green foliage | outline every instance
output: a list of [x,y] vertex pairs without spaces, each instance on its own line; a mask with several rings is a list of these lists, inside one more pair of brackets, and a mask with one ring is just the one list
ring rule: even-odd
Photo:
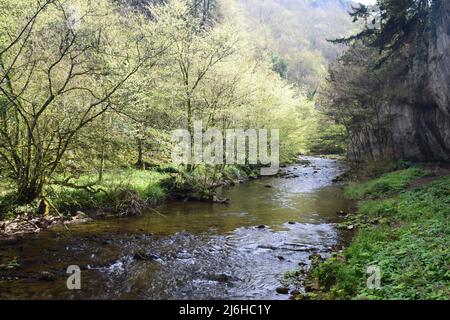
[[17,204],[17,197],[18,199],[17,193],[12,189],[8,189],[10,190],[0,193],[0,220],[12,219],[19,215],[23,214],[27,214],[31,215],[35,214],[38,210],[39,206],[39,201],[37,200],[27,204]]
[[339,1],[301,1],[295,0],[273,1],[248,0],[242,2],[246,16],[257,43],[257,50],[268,55],[279,57],[283,63],[282,72],[277,67],[278,72],[283,75],[286,64],[286,75],[288,80],[301,90],[305,90],[310,94],[315,92],[325,73],[327,64],[334,59],[343,49],[330,43],[326,39],[347,36],[353,27],[351,20],[347,13],[350,8],[350,3]]
[[300,281],[302,275],[301,271],[297,270],[293,270],[295,271],[288,271],[283,274],[283,278],[281,281],[284,285],[288,286],[294,284],[298,284]]
[[123,190],[128,190],[139,195],[142,200],[149,204],[153,204],[158,202],[165,198],[167,191],[161,182],[168,178],[168,174],[160,173],[151,170],[147,171],[135,170],[129,169],[129,170],[110,172],[104,175],[103,180],[99,182],[96,175],[83,175],[76,179],[77,185],[82,186],[90,185],[90,190],[83,189],[64,186],[52,185],[48,190],[50,198],[54,204],[63,211],[66,210],[73,211],[74,209],[97,208],[108,207],[108,204],[114,200]]
[[365,24],[365,28],[357,34],[348,38],[336,40],[339,43],[347,43],[353,40],[365,40],[367,45],[377,48],[381,54],[379,64],[383,63],[394,54],[398,54],[400,49],[413,41],[422,42],[423,38],[417,36],[423,36],[430,27],[430,21],[433,5],[439,1],[419,0],[379,0],[376,6],[370,6],[362,5],[355,7],[351,15],[354,19],[354,21],[363,20]]
[[358,205],[358,212],[362,215],[369,217],[391,217],[398,213],[395,199],[390,199],[368,200],[369,201],[360,202]]
[[14,257],[12,260],[5,264],[0,264],[0,270],[10,271],[16,269],[20,267],[20,265],[17,259],[17,257]]
[[283,58],[276,55],[273,55],[272,58],[273,70],[280,75],[281,78],[286,79],[287,79],[288,66],[287,63]]
[[323,116],[321,116],[318,125],[317,132],[311,136],[308,147],[310,152],[314,154],[318,154],[325,155],[330,154],[341,155],[346,153],[347,149],[347,144],[346,140],[347,134],[344,126],[336,124],[332,120],[328,119],[323,119]]
[[[280,162],[285,163],[295,161],[299,153],[308,153],[312,147],[310,140],[314,136],[314,149],[329,152],[342,152],[341,127],[330,124],[316,109],[312,93],[325,70],[324,63],[338,52],[323,39],[328,33],[322,24],[318,34],[299,28],[308,47],[297,47],[289,54],[280,49],[289,41],[282,32],[282,40],[276,47],[261,45],[265,40],[258,28],[253,29],[254,9],[267,4],[259,3],[242,10],[236,0],[220,0],[121,1],[101,0],[94,3],[80,0],[38,1],[32,7],[27,0],[8,1],[0,0],[0,154],[1,189],[5,185],[10,196],[1,196],[0,204],[5,215],[19,207],[27,211],[44,197],[49,198],[54,206],[63,210],[82,207],[100,207],[128,189],[150,204],[162,198],[174,188],[189,186],[209,196],[213,186],[223,179],[252,175],[247,165],[233,169],[229,166],[201,166],[190,172],[192,168],[175,168],[170,160],[173,144],[170,138],[172,130],[184,128],[192,132],[194,121],[202,120],[206,129],[280,129]],[[345,8],[333,6],[322,11],[322,2],[313,5],[292,3],[272,13],[290,26],[306,26],[299,19],[282,19],[286,13],[309,9],[303,16],[310,22],[330,11],[333,18],[325,24],[346,20]],[[155,169],[161,181],[155,181],[146,170],[141,176],[129,168]],[[280,27],[272,24],[274,40]],[[347,26],[338,24],[343,31]]]
[[400,191],[404,190],[409,183],[414,180],[425,176],[429,173],[419,168],[410,168],[404,170],[388,173],[381,176],[380,178],[360,184],[353,184],[347,187],[345,191],[346,196],[352,199],[362,199],[368,197],[374,197],[387,196]]
[[[392,198],[366,201],[359,204],[358,215],[352,219],[362,222],[375,217],[386,219],[384,225],[360,223],[360,229],[350,245],[342,254],[338,254],[322,263],[314,269],[313,274],[321,283],[323,297],[338,299],[450,299],[450,276],[448,265],[450,258],[450,228],[448,221],[450,214],[450,177],[445,177],[431,184],[398,195]],[[375,265],[381,268],[381,289],[368,289],[366,285],[367,278],[366,267]],[[419,172],[400,171],[381,178],[387,181],[404,181],[420,176]],[[399,183],[394,183],[395,189],[399,189]]]

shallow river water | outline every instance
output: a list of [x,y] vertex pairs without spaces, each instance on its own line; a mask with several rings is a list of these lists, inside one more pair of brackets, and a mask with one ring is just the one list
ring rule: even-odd
[[[15,256],[20,266],[16,271],[0,274],[0,299],[69,299],[73,298],[90,299],[285,299],[289,297],[277,293],[275,289],[280,286],[285,272],[297,269],[299,264],[308,264],[311,253],[326,254],[339,240],[339,234],[334,224],[341,220],[335,212],[347,209],[348,203],[343,199],[341,188],[332,184],[332,179],[341,173],[341,164],[333,160],[318,158],[305,158],[311,161],[311,166],[293,166],[286,169],[298,177],[288,179],[272,177],[246,182],[222,191],[221,195],[230,199],[229,205],[191,202],[171,202],[157,208],[158,214],[151,210],[141,217],[102,220],[84,224],[53,228],[12,243],[0,243],[0,263],[11,261]],[[66,270],[69,265],[78,265],[81,269],[81,290],[71,291],[66,288]]]

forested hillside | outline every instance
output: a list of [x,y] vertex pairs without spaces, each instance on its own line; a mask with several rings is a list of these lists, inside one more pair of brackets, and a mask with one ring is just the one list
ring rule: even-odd
[[248,26],[252,32],[259,35],[259,49],[268,52],[273,60],[275,69],[280,75],[311,95],[315,92],[320,82],[326,74],[328,64],[335,59],[342,50],[343,46],[332,44],[328,40],[350,35],[357,28],[348,13],[352,5],[356,7],[356,3],[345,0],[240,0],[244,7],[248,21]]
[[[348,13],[353,6],[358,6],[357,2],[338,0],[241,0],[249,32],[255,36],[255,44],[258,52],[265,55],[272,63],[272,69],[294,86],[296,92],[307,97],[311,102],[315,101],[317,90],[327,74],[328,64],[335,60],[344,50],[345,46],[331,43],[330,40],[350,35],[360,29],[360,24],[354,23]],[[307,147],[309,152],[320,154],[337,153],[346,153],[346,136],[345,127],[337,124],[327,116],[316,111],[308,116],[311,122],[316,124],[315,131],[309,132]]]

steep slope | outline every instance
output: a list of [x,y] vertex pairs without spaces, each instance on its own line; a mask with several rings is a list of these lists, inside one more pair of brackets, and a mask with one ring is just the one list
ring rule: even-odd
[[314,91],[326,72],[327,65],[341,52],[342,47],[329,43],[327,39],[333,39],[351,34],[357,26],[352,24],[348,12],[353,2],[344,0],[239,0],[246,12],[250,27],[254,33],[260,36],[260,45],[261,49],[270,51],[279,60],[284,64],[287,72],[284,76],[301,87]]
[[396,98],[384,102],[387,106],[382,116],[389,121],[389,138],[388,143],[380,142],[375,131],[357,133],[357,139],[353,139],[350,145],[350,156],[355,160],[374,160],[388,157],[419,161],[436,161],[445,162],[450,161],[450,2],[445,0],[436,1],[434,22],[429,35],[429,39],[424,39],[423,43],[427,45],[425,58],[416,56],[407,67],[406,71],[393,83],[396,90]]

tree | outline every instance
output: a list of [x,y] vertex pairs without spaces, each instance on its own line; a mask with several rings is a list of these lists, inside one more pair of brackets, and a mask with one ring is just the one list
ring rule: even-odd
[[28,203],[42,196],[43,189],[49,177],[55,172],[63,157],[80,131],[114,106],[121,93],[121,88],[140,68],[146,67],[149,71],[164,49],[151,41],[152,25],[142,24],[143,20],[137,16],[124,16],[115,12],[108,1],[103,0],[95,3],[80,1],[36,1],[36,8],[17,7],[25,10],[13,13],[26,22],[12,34],[3,29],[0,33],[9,35],[2,38],[0,53],[0,89],[2,100],[7,102],[2,104],[3,115],[0,132],[0,152],[2,171],[17,184],[17,203]]
[[234,53],[234,45],[237,40],[231,30],[225,26],[218,26],[211,30],[205,29],[200,19],[203,19],[187,13],[189,12],[188,2],[183,0],[172,0],[168,5],[155,10],[154,14],[157,21],[162,24],[169,25],[168,21],[174,21],[170,24],[173,29],[167,29],[166,33],[172,44],[170,53],[173,64],[177,69],[172,72],[177,75],[176,79],[180,81],[179,85],[182,92],[180,97],[185,109],[185,115],[186,125],[193,138],[193,123],[195,119],[195,113],[199,111],[201,105],[196,103],[197,98],[196,94],[203,81],[212,69]]
[[350,15],[354,18],[354,21],[363,20],[365,24],[365,28],[360,32],[350,37],[338,39],[333,42],[338,43],[348,43],[355,40],[364,40],[366,45],[379,49],[380,54],[378,66],[385,62],[406,45],[412,42],[422,46],[422,48],[427,48],[426,44],[427,38],[425,35],[430,28],[431,14],[433,5],[439,1],[421,0],[379,0],[376,6],[370,6],[362,5],[355,7]]

